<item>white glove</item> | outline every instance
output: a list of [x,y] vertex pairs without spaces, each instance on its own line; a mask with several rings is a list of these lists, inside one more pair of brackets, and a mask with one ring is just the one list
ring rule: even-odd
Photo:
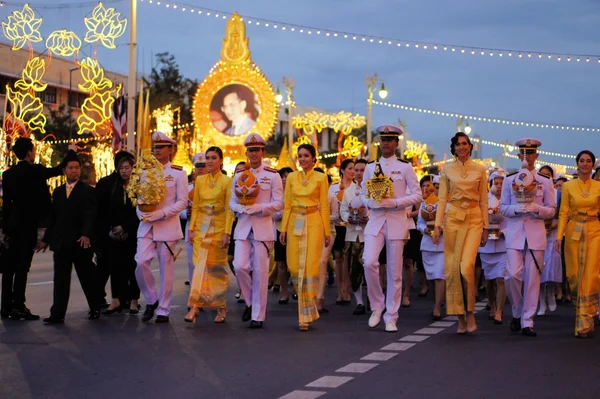
[[518,204],[515,210],[515,214],[519,214],[526,213],[526,206],[521,204],[519,206]]
[[368,208],[373,209],[377,209],[381,208],[381,207],[380,203],[379,203],[374,200],[370,199],[367,203]]
[[142,221],[151,223],[162,219],[165,215],[165,213],[161,210],[156,210],[156,211],[144,213],[142,215],[143,217]]
[[245,213],[248,214],[252,215],[253,214],[262,213],[262,206],[259,204],[254,204],[245,207]]
[[385,198],[387,199],[383,199],[380,203],[380,207],[383,208],[396,208],[397,206],[396,200],[392,198]]
[[246,207],[240,204],[233,204],[235,205],[231,206],[231,210],[234,212],[241,214],[241,213],[245,213],[246,209]]
[[525,207],[525,211],[529,213],[539,213],[540,208],[539,205],[535,204],[536,203],[531,203]]

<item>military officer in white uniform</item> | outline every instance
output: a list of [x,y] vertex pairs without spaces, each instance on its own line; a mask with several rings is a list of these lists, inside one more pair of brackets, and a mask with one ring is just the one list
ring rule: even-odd
[[[505,240],[507,251],[507,272],[505,278],[505,284],[508,296],[512,305],[513,318],[510,325],[511,331],[516,332],[522,330],[523,335],[535,337],[533,318],[538,305],[540,282],[540,277],[544,267],[543,258],[547,243],[546,232],[544,220],[554,217],[556,205],[556,200],[552,182],[550,178],[537,172],[535,168],[535,162],[538,157],[537,149],[541,145],[541,141],[533,138],[524,138],[517,141],[516,145],[519,149],[519,158],[522,162],[523,169],[508,175],[503,182],[500,209],[501,214],[508,218],[505,234]],[[528,186],[536,191],[528,193],[533,199],[526,199],[525,190],[517,188],[528,178],[525,168],[533,175],[534,179]]]
[[[233,180],[230,207],[237,215],[237,223],[234,234],[235,248],[233,265],[236,272],[236,277],[246,303],[246,308],[242,317],[243,321],[251,320],[249,328],[262,328],[266,313],[270,256],[275,238],[275,226],[271,216],[284,208],[282,180],[276,169],[265,166],[262,159],[265,154],[266,141],[259,135],[253,132],[247,138],[244,143],[248,160],[246,164],[247,170],[236,174]],[[248,204],[248,197],[254,197],[253,204]],[[251,174],[256,179],[252,184]]]
[[[411,212],[413,205],[419,205],[422,199],[422,194],[417,177],[412,166],[409,162],[397,158],[396,153],[399,143],[399,137],[402,133],[401,129],[392,125],[383,125],[376,129],[380,136],[382,157],[377,161],[369,163],[365,169],[364,180],[361,190],[361,201],[370,211],[369,219],[365,227],[364,267],[368,288],[368,292],[372,313],[368,323],[370,328],[374,328],[380,323],[383,311],[387,309],[384,316],[385,330],[389,332],[399,331],[396,326],[402,291],[403,248],[409,234],[407,212]],[[367,190],[368,180],[373,178],[378,165],[386,177],[391,178],[393,187],[393,195],[380,201],[367,197]],[[379,277],[379,253],[386,245],[387,269],[387,296],[383,294]]]
[[[137,235],[138,240],[136,258],[137,265],[136,272],[136,278],[141,291],[145,297],[147,305],[142,320],[149,321],[154,315],[155,309],[157,314],[156,323],[165,323],[169,321],[170,306],[173,283],[175,253],[177,241],[184,237],[179,219],[179,213],[186,208],[188,200],[188,186],[186,174],[182,167],[171,164],[170,160],[173,153],[173,148],[176,142],[162,132],[156,132],[153,136],[153,148],[156,159],[163,165],[166,184],[166,192],[165,197],[154,212],[143,212],[137,209],[137,214],[141,221]],[[159,261],[160,291],[157,296],[155,279],[150,268],[151,261],[157,256]]]
[[180,219],[186,220],[185,233],[186,251],[188,267],[188,279],[184,284],[189,286],[193,278],[194,267],[193,254],[193,244],[189,242],[188,237],[189,226],[191,217],[191,209],[193,202],[193,191],[196,178],[207,173],[206,164],[206,158],[204,153],[200,152],[200,153],[195,154],[192,160],[194,167],[192,174],[192,182],[188,184],[188,203],[186,208],[180,214]]

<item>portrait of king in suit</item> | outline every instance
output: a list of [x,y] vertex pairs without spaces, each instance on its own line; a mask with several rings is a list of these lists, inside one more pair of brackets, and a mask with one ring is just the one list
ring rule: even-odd
[[211,102],[211,120],[215,128],[226,135],[235,137],[242,136],[248,133],[255,127],[259,112],[255,93],[249,88],[240,84],[231,84],[222,88],[216,93]]

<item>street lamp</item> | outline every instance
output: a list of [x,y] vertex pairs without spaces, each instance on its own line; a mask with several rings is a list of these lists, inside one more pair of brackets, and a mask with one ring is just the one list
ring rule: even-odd
[[74,67],[69,69],[69,87],[68,98],[67,102],[69,107],[69,111],[70,117],[69,124],[70,128],[69,129],[69,139],[70,141],[72,139],[73,129],[72,104],[71,106],[72,100],[72,72],[79,70],[79,67]]
[[[368,74],[366,78],[367,92],[367,147],[370,152],[372,141],[372,109],[373,95],[375,90],[375,86],[378,80],[378,75],[374,73],[373,77]],[[387,97],[388,93],[383,83],[378,93],[381,99],[385,99]],[[372,154],[369,154],[370,159]]]
[[[288,114],[288,145],[291,150],[293,143],[293,138],[294,134],[292,121],[294,104],[293,97],[293,90],[295,87],[295,82],[291,76],[289,79],[284,76],[282,79],[284,85],[286,89],[287,96]],[[278,88],[278,93],[282,98],[281,94]]]
[[278,85],[276,92],[275,99],[278,105],[282,103],[283,97],[280,91],[279,87]]
[[464,131],[468,136],[471,133],[472,129],[467,121],[465,128],[464,127]]

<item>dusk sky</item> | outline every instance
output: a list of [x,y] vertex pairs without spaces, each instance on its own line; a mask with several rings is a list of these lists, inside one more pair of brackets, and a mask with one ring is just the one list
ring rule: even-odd
[[[366,93],[365,76],[377,72],[390,93],[385,101],[425,108],[517,120],[581,126],[600,127],[599,81],[600,65],[596,58],[590,64],[551,60],[524,60],[406,48],[286,31],[250,24],[247,28],[253,58],[276,87],[282,76],[293,76],[296,83],[295,99],[298,104],[317,107],[334,112],[344,110],[366,115]],[[184,7],[204,7],[227,12],[237,11],[244,16],[318,28],[407,40],[541,52],[600,54],[600,2],[593,0],[487,0],[434,1],[430,0],[304,0],[300,1],[278,0],[203,0],[186,0],[176,10],[144,1],[139,2],[138,17],[139,71],[147,73],[151,70],[151,54],[167,51],[174,54],[184,76],[201,81],[218,59],[227,20],[180,11]],[[584,148],[600,153],[600,134],[514,127],[498,124],[470,121],[473,131],[488,140],[513,142],[520,137],[536,137],[541,139],[545,150],[573,154]],[[433,147],[439,159],[448,151],[449,140],[455,130],[455,119],[374,106],[374,125],[397,122],[398,118],[405,120],[412,139],[426,143]],[[76,31],[82,38],[85,34],[83,17],[95,7],[91,4],[81,8],[57,9],[36,8],[45,17],[41,33],[46,36],[53,30],[63,28]],[[98,49],[98,58],[107,69],[126,74],[128,33],[116,41],[120,46],[115,50]],[[129,0],[105,3],[129,16]],[[484,156],[500,158],[501,149],[483,146]],[[540,159],[563,164],[575,163],[568,159],[540,155]],[[9,3],[0,10],[3,21],[16,8]],[[36,0],[35,5],[54,4],[56,0]],[[517,167],[518,161],[510,160],[507,167]],[[81,1],[64,0],[59,3],[85,3]],[[92,51],[89,45],[83,51]]]

